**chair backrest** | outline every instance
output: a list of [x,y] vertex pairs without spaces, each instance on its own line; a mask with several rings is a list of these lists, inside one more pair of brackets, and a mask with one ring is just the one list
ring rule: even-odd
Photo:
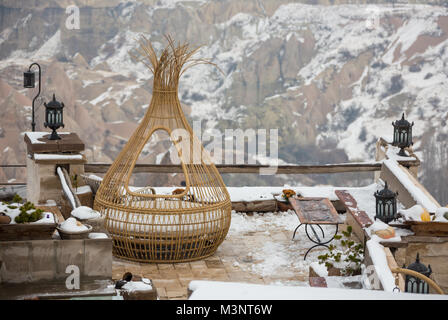
[[[68,199],[72,209],[76,209],[77,207],[81,206],[81,203],[72,185],[70,177],[66,169],[62,167],[58,167],[57,171],[63,187],[62,189],[65,196]],[[65,185],[66,187],[63,186]]]
[[80,175],[83,180],[85,184],[90,186],[92,191],[93,195],[95,195],[102,181],[102,178],[94,175],[80,174]]

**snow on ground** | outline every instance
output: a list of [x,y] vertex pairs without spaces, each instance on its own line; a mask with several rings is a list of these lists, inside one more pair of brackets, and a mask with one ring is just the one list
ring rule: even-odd
[[447,300],[448,296],[444,295],[428,295],[386,292],[377,290],[354,290],[331,288],[299,287],[268,285],[248,284],[227,282],[207,281],[191,281],[188,288],[193,291],[189,299],[192,300],[243,300],[247,299],[256,300],[409,300],[435,299],[442,300]]
[[[232,211],[232,216],[231,225],[228,234],[229,238],[248,242],[250,252],[244,252],[244,256],[236,264],[240,269],[246,272],[250,272],[264,278],[280,274],[290,274],[291,279],[286,281],[279,281],[276,283],[287,285],[298,285],[307,286],[308,284],[299,280],[298,276],[308,274],[310,264],[317,261],[317,256],[321,254],[326,248],[316,248],[308,254],[307,260],[303,259],[305,253],[313,244],[307,237],[305,233],[304,226],[298,230],[293,241],[292,239],[293,231],[300,223],[295,213],[291,209],[290,211],[273,213],[274,212],[248,214]],[[329,239],[330,234],[335,230],[335,226],[321,226],[327,235],[325,239]],[[341,214],[342,220],[346,219]]]
[[399,181],[408,191],[417,204],[419,204],[430,212],[435,213],[438,207],[428,195],[421,189],[411,180],[410,175],[400,168],[400,166],[394,159],[390,159],[383,162],[387,167],[395,176]]
[[[339,200],[334,191],[337,190],[348,190],[355,198],[359,197],[358,205],[361,210],[365,210],[371,212],[375,212],[374,198],[373,193],[383,186],[375,183],[364,187],[346,187],[322,186],[294,186],[286,185],[282,187],[277,186],[257,187],[227,187],[230,197],[232,202],[247,201],[245,202],[254,201],[280,199],[283,189],[292,189],[298,194],[304,197],[323,197],[333,201]],[[155,187],[156,193],[159,194],[169,194],[178,187]]]

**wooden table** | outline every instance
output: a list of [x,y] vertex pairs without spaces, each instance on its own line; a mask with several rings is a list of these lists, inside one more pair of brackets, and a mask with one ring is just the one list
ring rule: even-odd
[[[304,261],[310,251],[315,248],[321,246],[329,248],[328,244],[333,240],[338,231],[338,225],[343,223],[340,219],[336,210],[328,198],[319,198],[315,197],[309,198],[296,198],[290,197],[289,201],[299,219],[300,223],[294,231],[293,238],[294,239],[296,233],[300,226],[305,225],[305,231],[308,238],[311,241],[316,244],[309,248],[304,257]],[[325,240],[325,234],[321,226],[322,225],[334,225],[336,226],[334,234],[329,240]],[[322,239],[320,238],[313,225],[316,225],[322,233]],[[309,226],[315,238],[314,240],[311,236],[308,231]]]

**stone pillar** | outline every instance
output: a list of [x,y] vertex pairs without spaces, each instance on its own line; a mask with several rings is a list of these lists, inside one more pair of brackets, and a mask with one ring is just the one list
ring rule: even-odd
[[58,133],[61,138],[60,140],[48,140],[49,132],[25,132],[24,138],[27,148],[27,157],[26,161],[27,167],[27,200],[36,204],[45,202],[50,199],[54,200],[59,204],[62,200],[62,187],[56,172],[57,165],[65,167],[71,176],[77,174],[84,173],[84,165],[86,159],[83,153],[85,146],[76,133],[62,132]]

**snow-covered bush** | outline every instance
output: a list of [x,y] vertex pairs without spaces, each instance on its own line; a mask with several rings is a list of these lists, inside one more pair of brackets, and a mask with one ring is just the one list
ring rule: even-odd
[[340,269],[343,276],[350,276],[359,274],[361,270],[361,266],[364,256],[364,249],[362,245],[351,239],[352,231],[352,227],[348,226],[346,231],[342,231],[342,235],[336,235],[335,239],[338,243],[329,245],[329,252],[322,255],[318,256],[319,264],[324,264],[329,269],[334,267]]

